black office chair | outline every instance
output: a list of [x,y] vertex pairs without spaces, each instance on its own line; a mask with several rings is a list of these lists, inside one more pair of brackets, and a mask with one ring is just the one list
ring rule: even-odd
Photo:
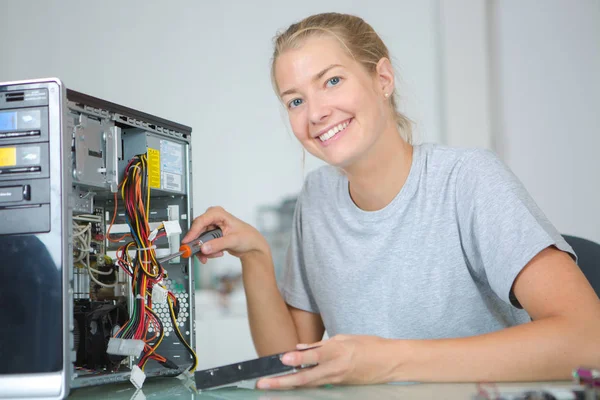
[[566,235],[562,235],[568,244],[572,247],[578,258],[578,265],[591,284],[597,295],[600,297],[600,244],[589,240],[574,236]]

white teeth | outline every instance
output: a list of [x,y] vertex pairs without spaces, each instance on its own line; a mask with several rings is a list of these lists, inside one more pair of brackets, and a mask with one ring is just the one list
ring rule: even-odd
[[319,136],[319,139],[324,142],[332,137],[340,131],[344,129],[348,126],[349,122],[346,122],[339,124],[330,129],[329,131]]

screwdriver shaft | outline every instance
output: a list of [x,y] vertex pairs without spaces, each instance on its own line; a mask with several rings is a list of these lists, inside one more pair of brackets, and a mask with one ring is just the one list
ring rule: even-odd
[[217,228],[203,233],[199,238],[194,241],[180,246],[180,251],[172,254],[168,256],[162,258],[158,260],[159,263],[163,263],[183,255],[184,258],[188,258],[197,253],[201,251],[201,246],[206,242],[213,239],[223,237],[222,232],[220,228]]
[[179,252],[174,253],[159,259],[158,260],[159,263],[163,263],[169,261],[182,255],[183,253],[183,251],[179,251]]

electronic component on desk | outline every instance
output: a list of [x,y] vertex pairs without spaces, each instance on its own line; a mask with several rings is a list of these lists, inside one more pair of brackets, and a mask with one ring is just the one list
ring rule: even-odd
[[484,384],[478,383],[478,393],[473,398],[473,400],[488,400],[492,399],[497,400],[600,400],[600,392],[584,388],[578,385],[570,387],[556,387],[552,386],[544,387],[534,387],[530,388],[524,387],[519,388],[515,387],[498,387],[494,383]]
[[294,373],[304,369],[313,367],[315,365],[309,365],[297,367],[286,365],[281,362],[281,358],[286,353],[281,353],[232,364],[217,367],[195,372],[196,389],[201,390],[213,389],[231,386],[235,386],[247,381],[265,377],[285,375]]
[[79,387],[129,381],[137,388],[156,376],[178,376],[191,373],[196,369],[195,341],[194,278],[191,272],[191,260],[180,257],[169,262],[167,271],[156,261],[162,256],[167,256],[189,228],[192,201],[190,171],[191,127],[68,89],[59,79],[46,79],[0,83],[0,245],[5,275],[0,283],[0,300],[9,299],[13,307],[0,307],[3,324],[0,328],[0,353],[4,359],[0,366],[0,397],[62,399]]

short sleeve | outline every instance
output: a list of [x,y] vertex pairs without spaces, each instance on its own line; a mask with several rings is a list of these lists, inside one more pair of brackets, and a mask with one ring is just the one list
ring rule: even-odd
[[303,196],[305,187],[298,198],[295,209],[293,218],[290,243],[287,250],[285,262],[281,276],[278,282],[278,287],[285,302],[291,306],[296,308],[315,313],[319,313],[318,308],[308,281],[303,249],[302,228],[303,221],[302,218]]
[[502,300],[518,308],[522,308],[512,293],[512,287],[516,277],[532,258],[545,248],[553,246],[570,254],[572,258],[577,259],[575,253],[533,200],[520,181],[495,154],[487,150],[477,150],[464,158],[458,170],[456,185],[456,196],[457,212],[462,244],[469,263],[475,274],[487,281],[491,288]]

